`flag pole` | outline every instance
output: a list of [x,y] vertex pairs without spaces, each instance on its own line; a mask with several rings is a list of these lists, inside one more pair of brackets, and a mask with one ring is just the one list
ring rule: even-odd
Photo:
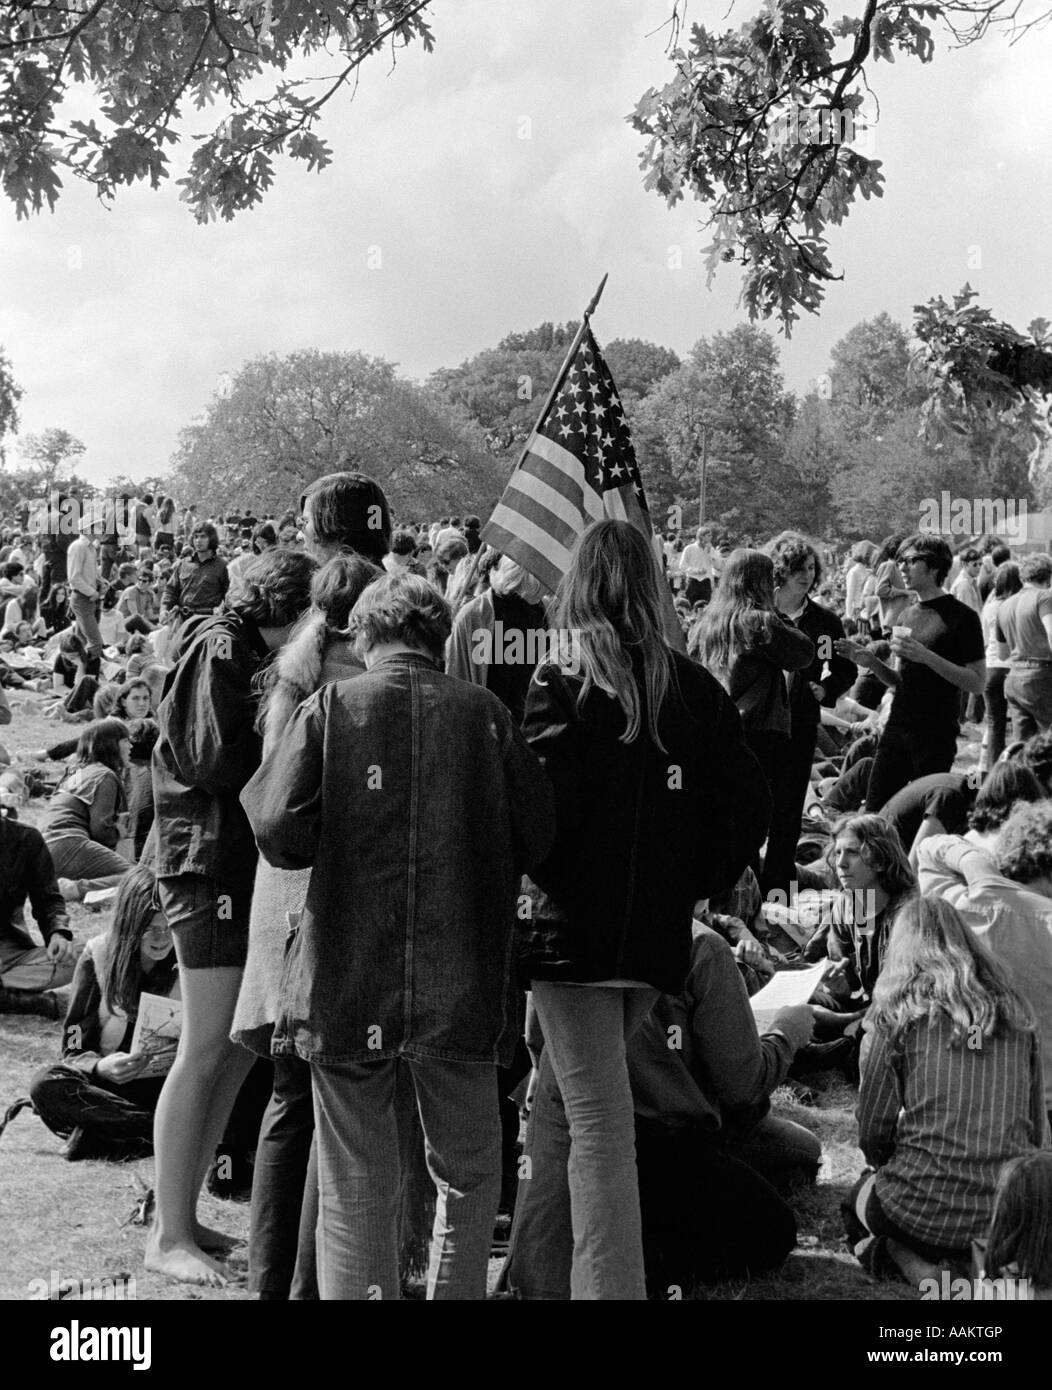
[[[538,417],[538,421],[543,420],[547,415],[561,387],[566,374],[575,356],[584,335],[588,328],[591,316],[598,304],[609,276],[609,272],[605,272],[591,300],[585,310],[580,323],[549,393],[543,409]],[[510,479],[522,464],[529,449],[529,443],[534,430],[531,430],[519,456],[511,471]]]

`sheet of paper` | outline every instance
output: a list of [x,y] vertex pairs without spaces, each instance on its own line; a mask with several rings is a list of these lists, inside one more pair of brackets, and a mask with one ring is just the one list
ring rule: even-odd
[[758,1027],[762,1031],[780,1009],[807,1003],[829,968],[830,962],[826,959],[804,970],[787,970],[777,972],[763,988],[749,999]]

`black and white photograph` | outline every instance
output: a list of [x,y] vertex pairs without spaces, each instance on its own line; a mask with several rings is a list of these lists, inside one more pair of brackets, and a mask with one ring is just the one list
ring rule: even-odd
[[[1042,1351],[1032,1303],[1052,1299],[1052,13],[1045,0],[320,0],[13,0],[0,6],[0,1300],[27,1305],[27,1366],[192,1371],[222,1304],[367,1301],[719,1303],[714,1318],[648,1313],[784,1372],[805,1328],[821,1328],[823,1364],[1025,1364]],[[212,1373],[267,1370],[268,1343],[298,1326],[244,1307]],[[322,1315],[335,1338],[362,1325]]]

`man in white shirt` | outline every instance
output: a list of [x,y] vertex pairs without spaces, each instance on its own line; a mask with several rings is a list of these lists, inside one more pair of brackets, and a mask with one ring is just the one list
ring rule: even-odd
[[93,542],[89,533],[90,521],[84,520],[78,536],[71,545],[67,554],[67,571],[70,594],[70,603],[74,616],[77,630],[87,649],[87,670],[89,674],[97,674],[104,645],[97,618],[98,588],[98,566]]
[[685,547],[680,562],[680,570],[686,580],[685,597],[691,605],[699,601],[707,603],[711,599],[713,574],[711,546],[711,533],[706,527],[700,527],[696,534],[696,540]]

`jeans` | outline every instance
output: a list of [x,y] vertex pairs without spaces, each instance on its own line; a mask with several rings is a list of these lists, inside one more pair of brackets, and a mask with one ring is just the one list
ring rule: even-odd
[[635,1144],[634,1114],[624,1044],[644,1020],[659,995],[654,989],[575,985],[534,980],[533,1001],[545,1039],[542,1068],[551,1070],[566,1119],[561,1125],[557,1112],[538,1119],[543,1142],[520,1202],[527,1201],[526,1220],[553,1220],[542,1195],[566,1190],[571,1219],[572,1251],[569,1256],[569,1289],[573,1300],[642,1300],[646,1298]]
[[24,949],[10,943],[0,943],[0,988],[34,993],[63,988],[72,981],[77,960],[83,948],[81,943],[74,943],[74,957],[61,965],[52,962],[43,946]]
[[273,1092],[262,1121],[253,1174],[250,1222],[249,1263],[251,1288],[267,1300],[317,1299],[315,1243],[317,1216],[316,1173],[313,1192],[308,1191],[308,1168],[314,1133],[314,1117],[310,1067],[297,1057],[274,1057]]
[[85,837],[68,835],[48,842],[56,876],[74,880],[82,894],[119,885],[132,866],[128,861],[114,851]]
[[1052,664],[1028,667],[1018,667],[1010,669],[1005,685],[1005,693],[1012,721],[1012,736],[1014,741],[1023,741],[1052,727]]
[[988,669],[985,693],[988,738],[985,759],[986,767],[992,767],[999,759],[1006,743],[1008,708],[1005,693],[1005,686],[1009,669],[1005,667],[992,667]]
[[417,1057],[328,1065],[312,1064],[318,1163],[319,1208],[317,1250],[320,1297],[324,1300],[398,1299],[401,1291],[398,1264],[398,1221],[402,1168],[396,1094],[399,1068],[408,1067],[423,1129],[427,1165],[438,1193],[427,1282],[428,1299],[484,1300],[489,1256],[500,1194],[501,1138],[496,1069],[488,1065]]
[[[669,1297],[672,1285],[687,1286],[702,1278],[726,1277],[773,1268],[785,1258],[796,1242],[795,1218],[776,1188],[798,1178],[814,1179],[822,1153],[818,1139],[800,1126],[769,1117],[740,1139],[669,1127],[636,1116],[634,1122],[646,1286],[654,1296]],[[571,1297],[571,1266],[574,1244],[567,1167],[569,1135],[565,1114],[545,1048],[527,1133],[526,1158],[502,1285],[528,1300],[565,1300]]]
[[871,771],[865,806],[867,813],[879,814],[889,799],[910,782],[924,776],[950,771],[956,754],[957,727],[934,728],[887,726],[880,737]]

